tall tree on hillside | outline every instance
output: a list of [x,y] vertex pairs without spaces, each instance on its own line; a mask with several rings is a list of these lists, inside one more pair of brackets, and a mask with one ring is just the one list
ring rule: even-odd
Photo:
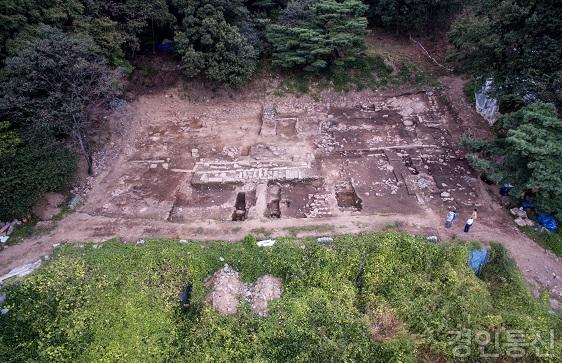
[[428,32],[444,27],[442,26],[448,24],[452,14],[460,10],[462,4],[462,0],[368,0],[369,8],[368,17],[371,24],[388,28],[393,29],[397,32]]
[[465,144],[471,149],[479,154],[469,155],[469,159],[474,166],[485,172],[488,177],[499,183],[511,183],[514,187],[510,194],[518,198],[528,197],[534,201],[539,212],[556,215],[558,219],[562,221],[562,120],[558,116],[555,108],[552,104],[536,103],[502,117],[498,121],[499,137],[491,140],[484,140],[466,139]]
[[248,12],[241,0],[228,1],[224,0],[198,0],[190,1],[184,0],[177,3],[184,16],[183,23],[180,30],[176,34],[177,49],[181,57],[185,73],[189,78],[202,74],[211,80],[222,82],[228,85],[235,86],[240,84],[254,72],[258,56],[258,52],[248,39],[242,35],[239,26],[247,23]]
[[21,126],[38,129],[45,128],[66,134],[76,141],[92,172],[91,156],[85,131],[91,126],[87,111],[88,106],[106,98],[116,91],[116,79],[103,57],[98,54],[96,46],[90,37],[74,37],[64,34],[61,30],[47,26],[42,26],[38,36],[18,51],[16,55],[6,59],[5,78],[0,87],[3,96],[0,100],[0,114],[4,114]]
[[353,59],[362,53],[364,49],[364,37],[368,20],[364,17],[367,7],[357,0],[345,0],[341,1],[331,0],[292,0],[280,15],[278,24],[271,25],[268,30],[267,35],[272,45],[272,55],[273,63],[286,68],[301,67],[307,70],[316,71],[324,69],[332,62],[343,61]]
[[558,103],[559,107],[562,94],[562,14],[560,0],[479,0],[469,11],[454,24],[449,34],[452,46],[450,57],[459,68],[478,77],[494,77],[496,90],[501,102],[500,106],[502,113],[518,109],[525,104],[538,98]]

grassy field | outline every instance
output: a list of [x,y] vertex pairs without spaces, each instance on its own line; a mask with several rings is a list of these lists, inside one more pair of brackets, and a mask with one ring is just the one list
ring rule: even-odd
[[[249,236],[239,243],[197,243],[181,244],[176,241],[149,241],[139,246],[114,243],[86,247],[60,246],[48,265],[26,278],[3,287],[8,297],[3,307],[11,309],[8,314],[0,317],[0,362],[341,362],[402,362],[473,361],[480,358],[479,346],[485,337],[490,337],[484,353],[499,355],[499,360],[510,361],[513,357],[513,346],[508,345],[513,331],[521,332],[525,361],[560,361],[562,354],[562,318],[548,309],[547,297],[533,298],[514,265],[501,247],[493,246],[490,260],[479,279],[467,266],[469,244],[432,244],[421,238],[391,232],[337,237],[333,245],[320,245],[314,240],[284,239],[267,248],[256,247],[254,238]],[[269,317],[256,317],[245,303],[235,316],[221,316],[204,302],[207,291],[202,283],[206,277],[222,267],[225,262],[236,268],[244,281],[252,282],[266,273],[282,278],[284,286],[282,298],[271,304]],[[193,284],[192,306],[187,310],[181,310],[178,295],[189,281]],[[551,344],[550,332],[556,337]]]

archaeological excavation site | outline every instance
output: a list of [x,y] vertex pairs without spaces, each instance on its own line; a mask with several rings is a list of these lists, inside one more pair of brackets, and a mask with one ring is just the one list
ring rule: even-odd
[[82,209],[89,214],[111,217],[143,218],[169,222],[186,223],[204,220],[243,222],[250,220],[264,220],[307,218],[326,218],[350,215],[366,215],[390,213],[413,214],[429,209],[439,210],[450,207],[468,210],[479,204],[477,176],[469,166],[458,144],[460,134],[458,120],[447,104],[448,100],[431,91],[385,94],[369,91],[344,94],[329,94],[322,103],[306,97],[246,97],[244,101],[233,102],[223,98],[205,102],[182,99],[180,90],[165,95],[143,95],[130,106],[135,112],[131,117],[135,132],[130,136],[124,151],[111,169],[107,171]]

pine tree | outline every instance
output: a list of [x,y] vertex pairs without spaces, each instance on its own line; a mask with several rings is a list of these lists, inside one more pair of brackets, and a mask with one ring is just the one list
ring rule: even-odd
[[364,38],[367,22],[364,16],[367,7],[357,0],[346,0],[342,1],[330,0],[313,1],[309,0],[292,0],[281,14],[279,23],[270,26],[267,33],[268,38],[272,45],[272,60],[274,64],[287,68],[300,67],[312,71],[318,71],[323,69],[333,62],[351,60],[360,55],[364,50]]

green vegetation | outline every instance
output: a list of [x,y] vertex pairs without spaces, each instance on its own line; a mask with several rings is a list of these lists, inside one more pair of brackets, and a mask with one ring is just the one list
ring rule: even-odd
[[414,65],[405,63],[400,64],[399,72],[394,73],[391,67],[387,65],[380,56],[365,56],[352,61],[348,61],[341,65],[334,64],[321,74],[298,72],[290,72],[277,91],[277,94],[291,93],[299,95],[308,94],[315,97],[319,91],[330,89],[340,92],[355,90],[384,88],[406,84],[417,87],[435,84],[435,75],[423,71]]
[[534,228],[528,226],[520,227],[520,228],[525,234],[538,243],[544,247],[552,251],[559,256],[562,256],[562,229],[560,228],[555,232],[543,231],[539,231]]
[[[470,353],[464,359],[471,361],[479,354],[474,335],[483,330],[500,341],[487,345],[487,352],[500,354],[500,359],[508,360],[507,330],[522,330],[527,344],[539,335],[544,339],[537,345],[539,354],[551,354],[550,358],[538,358],[534,348],[525,349],[527,361],[559,361],[562,354],[562,318],[548,310],[548,297],[533,298],[512,261],[501,247],[493,246],[490,261],[479,280],[467,266],[469,245],[434,245],[421,238],[396,233],[337,237],[333,246],[325,247],[313,241],[280,240],[271,248],[258,248],[252,236],[239,243],[180,244],[174,241],[155,241],[139,246],[111,243],[83,248],[64,246],[58,248],[52,261],[38,272],[6,287],[8,314],[0,317],[3,328],[0,332],[0,360],[7,362],[46,361],[200,362],[299,361],[408,362],[454,360],[455,331],[471,332],[472,340],[468,345]],[[244,304],[236,315],[221,316],[205,303],[205,278],[222,267],[225,262],[239,270],[244,281],[252,282],[266,273],[283,279],[284,289],[281,299],[271,304],[269,317],[259,318]],[[179,293],[188,282],[194,284],[190,309],[182,310],[179,305]],[[551,347],[549,340],[551,330],[557,337]]]
[[365,48],[364,39],[367,24],[367,20],[364,16],[367,7],[358,0],[346,0],[342,1],[330,0],[313,1],[309,0],[291,0],[281,14],[278,23],[270,26],[267,31],[267,35],[272,47],[272,64],[287,68],[303,68],[308,71],[321,71],[333,63],[342,64],[346,61],[352,61],[361,56]]
[[297,237],[301,233],[328,233],[334,231],[334,225],[326,224],[319,224],[317,225],[312,225],[296,226],[284,228],[284,230],[288,232],[291,237]]
[[459,11],[462,7],[462,1],[456,0],[368,0],[369,8],[368,16],[371,24],[394,30],[398,33],[415,31],[428,33],[435,30],[444,29],[450,21],[453,14]]
[[562,56],[562,44],[560,40],[560,30],[562,26],[562,16],[560,10],[560,4],[555,1],[529,0],[480,0],[472,2],[473,6],[467,6],[464,16],[454,23],[449,34],[450,42],[453,48],[450,56],[459,68],[477,77],[493,77],[495,84],[494,89],[500,100],[500,112],[504,113],[514,111],[529,103],[540,99],[546,102],[555,102],[560,105],[559,91],[562,80],[560,69],[560,60]]
[[29,131],[19,136],[23,142],[17,146],[13,153],[0,154],[0,220],[9,220],[22,217],[28,212],[43,193],[61,191],[73,178],[75,167],[75,160],[72,154],[47,132]]
[[24,129],[35,129],[63,133],[74,139],[86,160],[91,173],[91,154],[85,134],[90,127],[90,119],[86,110],[90,105],[110,96],[116,91],[116,82],[104,58],[96,53],[97,48],[93,40],[87,36],[73,37],[67,35],[59,29],[47,26],[40,26],[38,35],[21,48],[17,55],[7,58],[4,70],[5,80],[0,86],[3,97],[0,101],[0,111]]
[[258,53],[248,39],[241,35],[239,26],[248,23],[248,12],[241,0],[230,1],[218,0],[208,1],[199,0],[197,1],[179,1],[178,5],[184,17],[181,31],[176,34],[177,47],[182,60],[184,71],[188,77],[193,77],[203,73],[209,79],[233,86],[239,85],[249,78],[256,68]]
[[467,156],[473,165],[485,172],[486,176],[497,183],[511,183],[514,187],[509,194],[515,198],[521,200],[526,199],[535,203],[538,213],[554,215],[558,220],[562,220],[562,181],[560,171],[562,167],[562,119],[560,119],[554,106],[550,104],[535,103],[520,110],[503,116],[497,121],[498,138],[491,140],[465,139],[465,144],[474,151],[479,152],[481,157],[474,154]]

